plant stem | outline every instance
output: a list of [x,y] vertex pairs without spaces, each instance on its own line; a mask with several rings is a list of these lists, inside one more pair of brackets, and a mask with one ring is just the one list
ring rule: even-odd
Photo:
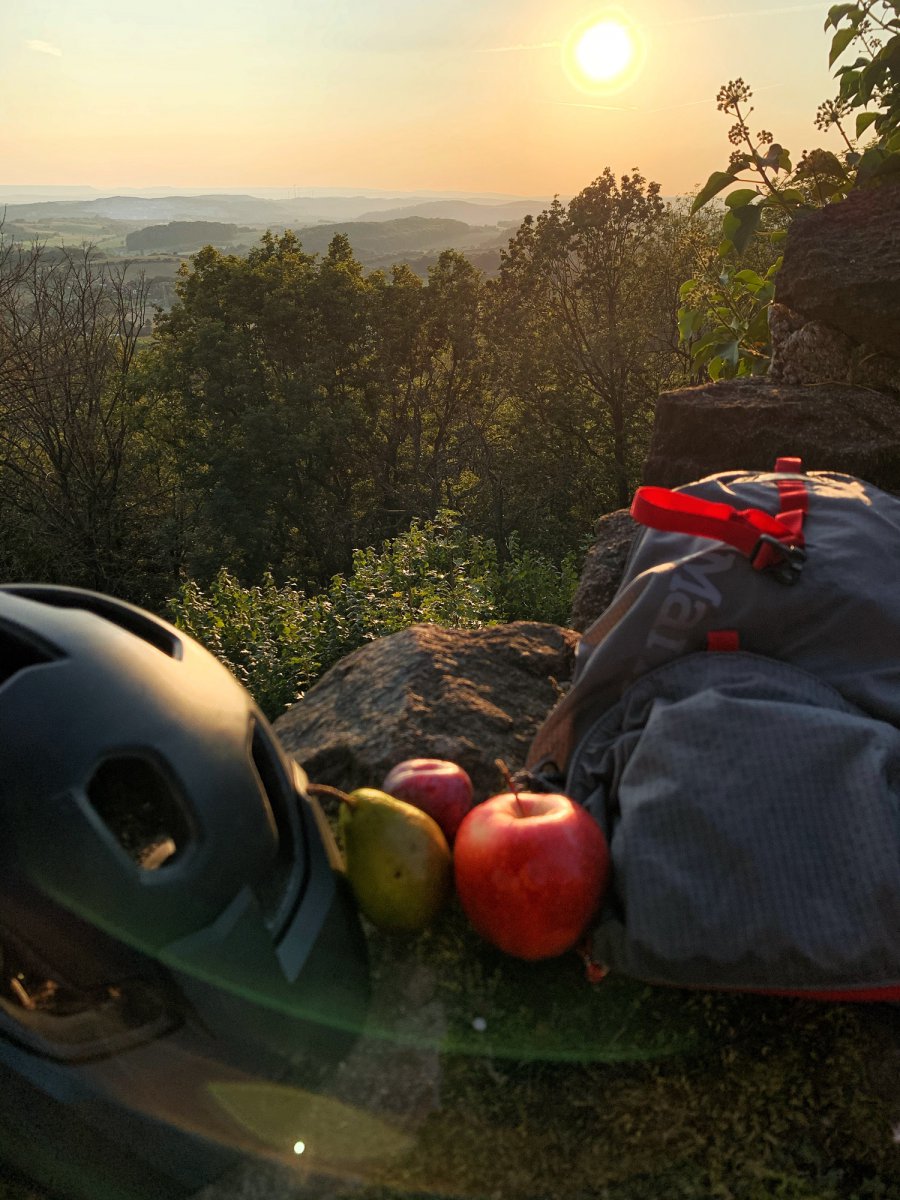
[[507,765],[503,759],[499,758],[495,760],[495,764],[502,775],[507,788],[513,795],[515,799],[515,806],[520,817],[524,818],[528,815],[523,808],[519,799],[520,788],[516,783]]
[[357,800],[348,794],[336,788],[329,785],[308,783],[306,790],[314,795],[329,796],[337,799],[354,809],[357,805]]

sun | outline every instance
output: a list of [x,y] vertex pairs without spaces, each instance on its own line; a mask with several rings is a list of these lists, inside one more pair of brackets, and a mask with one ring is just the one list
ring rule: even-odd
[[611,10],[582,23],[571,32],[565,43],[565,66],[572,82],[582,90],[593,91],[617,90],[633,79],[640,67],[642,58],[642,42],[636,26],[618,10]]
[[618,20],[606,19],[593,24],[581,34],[574,48],[575,62],[590,82],[612,82],[627,69],[634,55],[634,45],[630,31]]

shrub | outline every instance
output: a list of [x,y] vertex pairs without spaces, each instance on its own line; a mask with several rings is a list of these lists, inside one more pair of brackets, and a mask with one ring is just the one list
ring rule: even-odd
[[508,560],[500,567],[494,542],[468,533],[448,511],[431,521],[414,521],[408,531],[376,548],[355,550],[350,574],[334,576],[325,591],[309,596],[291,582],[279,586],[269,572],[258,585],[245,587],[223,567],[206,590],[193,580],[186,581],[167,605],[169,618],[213,652],[249,690],[270,720],[295,701],[332,665],[363,643],[425,621],[457,628],[477,628],[487,624],[520,619],[542,620],[560,624],[566,621],[577,581],[576,553],[567,556],[559,568],[541,553],[520,549],[516,538],[508,546]]

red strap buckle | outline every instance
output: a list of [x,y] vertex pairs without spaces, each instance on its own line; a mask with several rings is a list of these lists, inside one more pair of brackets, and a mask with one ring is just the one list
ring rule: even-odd
[[776,472],[786,477],[778,480],[779,510],[777,516],[756,508],[738,510],[728,504],[704,500],[686,493],[650,486],[638,488],[631,509],[631,516],[639,522],[656,529],[718,540],[734,547],[749,559],[754,569],[770,571],[781,583],[792,584],[797,581],[805,560],[803,524],[808,504],[808,494],[804,480],[787,477],[802,470],[802,462],[796,458],[780,458],[776,464]]

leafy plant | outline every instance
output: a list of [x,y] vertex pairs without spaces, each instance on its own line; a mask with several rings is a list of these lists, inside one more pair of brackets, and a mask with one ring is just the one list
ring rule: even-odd
[[[692,203],[694,213],[727,190],[717,268],[711,279],[693,278],[681,286],[678,318],[680,339],[690,350],[694,367],[704,368],[713,380],[765,372],[769,361],[768,311],[781,261],[777,248],[796,213],[843,200],[855,188],[875,185],[900,172],[900,3],[896,0],[862,0],[831,6],[824,29],[834,28],[828,63],[832,66],[853,46],[858,50],[855,60],[837,68],[838,96],[819,105],[814,125],[821,133],[836,128],[844,144],[839,154],[823,148],[804,153],[795,167],[788,152],[764,128],[751,136],[752,91],[741,77],[722,86],[717,96],[717,108],[735,119],[728,133],[732,148],[727,170],[713,172]],[[848,134],[845,122],[856,111],[852,132]]]
[[542,553],[520,546],[518,535],[513,534],[508,543],[510,558],[498,572],[494,588],[496,609],[504,621],[527,620],[538,620],[560,625],[567,624],[586,551],[573,550],[566,554],[558,566]]
[[186,580],[168,604],[168,617],[222,660],[253,695],[270,719],[296,700],[335,662],[366,642],[424,621],[462,629],[521,618],[565,623],[577,582],[577,554],[568,555],[559,568],[538,552],[521,549],[514,538],[507,548],[508,559],[501,567],[493,541],[467,533],[453,512],[443,511],[433,521],[414,521],[406,532],[376,548],[355,550],[350,574],[334,576],[326,591],[310,595],[290,582],[279,586],[269,572],[258,585],[245,587],[223,567],[206,590],[193,580]]

